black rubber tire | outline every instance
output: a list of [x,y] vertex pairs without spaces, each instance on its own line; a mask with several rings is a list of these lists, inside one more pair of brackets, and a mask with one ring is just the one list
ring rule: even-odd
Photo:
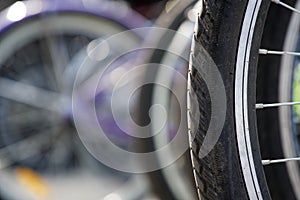
[[[192,68],[190,73],[191,87],[197,96],[198,108],[201,114],[199,122],[191,120],[192,125],[198,127],[197,132],[191,135],[195,137],[191,144],[192,159],[194,164],[194,174],[199,196],[203,199],[249,199],[243,176],[237,148],[235,112],[235,84],[236,60],[242,24],[244,18],[247,2],[212,0],[204,0],[203,10],[199,17],[194,39],[195,44],[192,53],[191,64]],[[291,15],[291,12],[276,5],[270,6],[270,1],[263,0],[258,15],[255,27],[250,55],[249,83],[248,102],[251,139],[255,166],[263,199],[277,199],[296,199],[289,180],[286,166],[282,164],[262,169],[261,158],[280,158],[284,157],[281,146],[279,128],[279,117],[277,109],[258,112],[256,117],[255,102],[279,102],[278,92],[280,67],[280,57],[276,56],[262,57],[258,58],[258,51],[260,47],[279,50],[283,49],[284,39]],[[221,74],[225,86],[227,102],[226,119],[220,138],[211,152],[204,158],[199,159],[199,150],[206,135],[211,115],[211,103],[210,94],[203,79],[195,66],[201,50],[200,46],[204,48],[212,58]],[[284,2],[290,5],[294,5],[295,1],[291,0]],[[195,115],[195,111],[191,110],[191,116]],[[256,120],[261,123],[256,124]]]
[[[191,59],[192,70],[190,74],[191,83],[191,87],[196,94],[200,113],[200,122],[191,121],[197,128],[197,133],[193,133],[194,139],[191,144],[191,152],[194,168],[194,174],[199,197],[203,199],[243,199],[247,198],[246,189],[242,181],[243,177],[239,165],[236,141],[234,134],[234,121],[233,106],[234,99],[233,92],[234,70],[236,54],[241,25],[246,4],[246,2],[235,1],[207,0],[203,2],[203,10],[198,18],[198,22],[195,32],[195,44],[192,50],[195,59]],[[203,79],[195,67],[196,62],[195,60],[200,52],[201,45],[211,56],[218,67],[221,74],[226,88],[227,104],[226,123],[219,139],[213,150],[206,156],[200,160],[199,155],[199,151],[207,132],[210,121],[211,105],[209,92]],[[190,111],[192,116],[196,114],[192,108]]]
[[[235,126],[235,95],[234,91],[235,71],[238,47],[241,33],[241,29],[248,2],[232,0],[231,1],[213,0],[203,0],[203,9],[198,18],[198,23],[196,26],[194,42],[191,59],[191,69],[190,73],[191,87],[197,96],[198,110],[200,113],[200,121],[195,121],[191,118],[192,126],[197,127],[197,132],[190,135],[194,138],[191,144],[191,151],[194,168],[194,174],[199,196],[203,199],[247,199],[249,198],[244,180],[239,157]],[[203,158],[200,158],[199,151],[207,132],[211,117],[211,103],[210,94],[201,74],[195,66],[199,64],[199,56],[202,47],[207,51],[215,63],[221,75],[225,87],[226,99],[226,114],[224,126],[218,141],[211,152]],[[269,5],[269,1],[263,1],[261,5],[255,30],[252,44],[250,65],[254,70],[250,71],[250,77],[255,78],[258,55],[258,50],[266,16]],[[261,166],[256,169],[262,194],[265,199],[269,199],[268,191],[264,179],[264,174]],[[256,134],[251,135],[252,144],[252,149],[254,149],[254,163],[260,162],[259,147]],[[253,110],[253,105],[255,105],[255,85],[253,85],[251,94],[249,94],[251,100],[249,110]],[[195,115],[195,110],[191,109],[190,113],[191,117]],[[251,118],[255,119],[255,112],[249,113]],[[256,129],[255,123],[252,130]]]

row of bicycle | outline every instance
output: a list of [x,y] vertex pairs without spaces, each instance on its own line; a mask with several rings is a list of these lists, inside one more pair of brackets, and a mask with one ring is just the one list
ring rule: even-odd
[[123,199],[141,199],[160,198],[195,199],[196,196],[189,153],[186,116],[186,79],[190,49],[197,9],[201,5],[195,1],[172,1],[133,5],[123,2],[87,0],[44,1],[31,0],[14,2],[3,1],[4,6],[11,4],[0,13],[0,199],[64,199],[97,199],[102,198],[106,200]]

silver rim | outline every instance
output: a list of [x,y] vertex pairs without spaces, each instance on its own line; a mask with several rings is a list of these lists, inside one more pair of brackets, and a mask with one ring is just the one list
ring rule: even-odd
[[[300,3],[298,1],[295,7],[290,6],[278,0],[273,0],[271,1],[293,12],[285,39],[284,48],[282,51],[276,51],[264,49],[259,49],[259,54],[264,55],[270,54],[282,56],[280,72],[279,89],[279,103],[270,103],[266,104],[260,103],[256,103],[256,109],[262,109],[272,107],[279,107],[279,120],[280,126],[281,142],[284,153],[284,158],[275,159],[275,160],[270,159],[262,160],[262,165],[266,165],[278,163],[285,163],[294,192],[298,199],[300,196],[300,192],[298,189],[300,182],[299,166],[297,162],[288,162],[291,161],[296,161],[300,160],[295,149],[295,139],[292,135],[291,110],[290,106],[299,105],[299,102],[291,101],[291,95],[290,88],[292,88],[292,81],[294,56],[300,56],[299,52],[289,51],[296,49],[296,42],[299,37],[299,30],[300,20],[299,13]],[[250,199],[262,199],[259,182],[255,171],[254,160],[252,153],[249,129],[248,102],[247,99],[248,91],[248,81],[249,59],[253,33],[255,26],[257,15],[260,8],[261,0],[249,2],[243,24],[238,53],[236,69],[235,88],[235,96],[236,108],[235,112],[236,122],[236,128],[238,143],[238,147],[243,174],[246,186]]]
[[261,199],[263,198],[261,193],[259,184],[254,163],[252,152],[251,142],[249,130],[248,107],[248,102],[247,97],[249,61],[251,47],[253,34],[255,26],[257,16],[260,8],[261,0],[256,1],[250,1],[248,4],[242,27],[241,37],[239,43],[236,66],[235,87],[235,108],[236,130],[238,145],[239,156],[243,174],[246,186],[250,199]]

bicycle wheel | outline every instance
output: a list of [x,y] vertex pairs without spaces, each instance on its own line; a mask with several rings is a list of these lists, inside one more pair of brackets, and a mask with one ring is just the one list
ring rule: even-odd
[[[182,146],[188,147],[188,139],[186,133],[186,117],[185,113],[186,101],[186,96],[185,92],[186,82],[185,78],[188,66],[189,51],[191,43],[190,39],[193,33],[193,24],[195,7],[196,1],[175,2],[173,6],[167,7],[165,12],[157,19],[155,26],[160,27],[168,28],[163,31],[157,42],[164,44],[152,51],[150,57],[147,63],[151,63],[145,73],[144,78],[148,84],[141,88],[139,111],[140,123],[145,124],[149,123],[149,127],[147,131],[151,133],[151,137],[146,143],[143,140],[140,145],[144,151],[151,151],[155,152],[155,160],[152,160],[159,166],[166,166],[165,162],[166,158],[173,160],[173,163],[156,171],[148,174],[153,188],[160,198],[165,199],[195,199],[195,191],[192,182],[192,178],[189,152],[187,148],[182,151]],[[173,141],[174,135],[179,135],[180,139],[173,147],[166,147]],[[162,153],[157,150],[165,147],[169,148],[168,153]],[[151,108],[158,105],[165,109],[164,115],[159,109]],[[151,120],[149,120],[148,112],[150,112]],[[162,127],[163,120],[165,123]]]
[[[283,3],[279,1],[263,1],[242,2],[204,1],[196,25],[196,31],[194,36],[188,85],[188,113],[190,142],[194,170],[194,174],[199,196],[203,199],[271,199],[299,199],[298,188],[299,172],[297,160],[298,151],[297,128],[297,110],[295,106],[297,98],[297,83],[296,79],[297,69],[295,59],[299,35],[298,8],[294,1],[287,1]],[[200,111],[200,116],[198,120],[193,117]]]
[[[126,30],[144,25],[144,20],[124,6],[103,2],[96,4],[70,2],[38,1],[30,2],[17,2],[1,13],[0,22],[0,89],[0,114],[1,118],[0,127],[0,195],[2,199],[92,199],[103,197],[121,187],[130,175],[107,168],[91,156],[82,144],[77,134],[73,120],[72,105],[72,91],[76,73],[76,64],[79,65],[78,54],[82,51],[89,52],[88,48],[99,40],[112,35]],[[132,35],[127,41],[137,44],[142,40],[138,35]],[[107,54],[95,58],[92,53],[91,58],[104,60],[111,56]],[[111,53],[120,48],[120,43],[116,46],[110,43]],[[119,10],[118,15],[114,14],[115,9]]]

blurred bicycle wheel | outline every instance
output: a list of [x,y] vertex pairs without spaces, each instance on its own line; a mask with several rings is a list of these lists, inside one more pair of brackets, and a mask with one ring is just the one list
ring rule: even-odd
[[[0,198],[7,199],[92,199],[106,196],[120,187],[127,181],[130,175],[108,168],[92,157],[82,144],[78,136],[74,122],[72,108],[72,92],[77,70],[76,66],[80,65],[80,51],[88,52],[93,45],[109,36],[134,28],[144,26],[145,20],[137,14],[132,13],[128,7],[114,3],[103,1],[99,4],[77,1],[31,1],[27,2],[17,2],[2,12],[0,18],[0,114],[1,118],[0,127]],[[102,51],[101,57],[103,64],[119,49],[125,44],[120,43],[108,44],[109,52]],[[107,128],[110,134],[123,145],[130,145],[125,139],[118,136],[120,130],[115,130],[115,124],[107,123]],[[140,44],[140,37],[130,32],[131,44]],[[89,124],[89,118],[85,118],[81,123]],[[84,117],[87,110],[81,110]],[[136,194],[143,192],[141,188]],[[105,102],[105,97],[101,103]]]
[[[144,86],[141,91],[139,108],[140,124],[149,128],[147,130],[152,137],[146,140],[140,141],[140,145],[141,151],[148,152],[155,152],[156,158],[152,161],[162,168],[148,174],[155,192],[163,199],[196,199],[196,191],[194,184],[188,145],[188,141],[186,115],[186,80],[191,40],[194,27],[195,11],[195,7],[199,6],[196,1],[176,1],[167,3],[164,11],[156,22],[156,26],[160,28],[165,28],[161,35],[157,40],[157,49],[154,49],[147,62],[149,66],[144,75],[145,83],[149,83]],[[158,109],[153,108],[158,105],[164,109],[164,114]],[[167,149],[166,154],[161,153],[160,149]],[[173,164],[166,164],[171,160]],[[175,143],[175,137],[179,137]],[[161,126],[162,121],[165,123]]]

